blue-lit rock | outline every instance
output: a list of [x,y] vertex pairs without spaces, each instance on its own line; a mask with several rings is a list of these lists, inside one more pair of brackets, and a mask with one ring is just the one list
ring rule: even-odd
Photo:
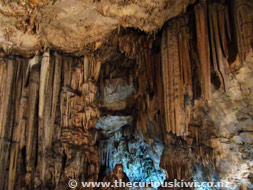
[[116,164],[122,164],[124,168],[124,172],[126,173],[128,177],[131,182],[159,182],[162,184],[166,177],[165,171],[159,167],[161,154],[164,148],[162,144],[158,142],[154,142],[151,144],[146,143],[142,138],[134,136],[132,127],[128,126],[129,127],[124,127],[120,130],[116,132],[107,140],[101,141],[99,146],[100,154],[100,164],[106,166],[106,175],[110,171],[112,171]]
[[99,118],[97,123],[96,126],[97,129],[102,129],[104,133],[108,133],[117,131],[123,126],[129,124],[131,124],[133,119],[132,120],[132,116],[104,116]]

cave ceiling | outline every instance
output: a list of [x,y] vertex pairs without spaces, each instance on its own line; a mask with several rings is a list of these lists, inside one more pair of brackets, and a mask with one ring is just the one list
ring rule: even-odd
[[196,0],[144,0],[140,1],[134,0],[54,0],[16,0],[12,1],[6,0],[0,0],[0,54],[2,55],[13,53],[22,54],[27,56],[32,55],[37,52],[42,52],[48,48],[70,53],[80,52],[84,50],[92,51],[97,49],[105,42],[109,40],[113,31],[120,31],[121,28],[133,28],[151,34],[156,33],[168,19],[172,18],[185,12],[188,5]]

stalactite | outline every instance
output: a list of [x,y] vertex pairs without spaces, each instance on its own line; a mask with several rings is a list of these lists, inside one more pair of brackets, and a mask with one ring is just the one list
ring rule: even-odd
[[32,184],[31,179],[32,181],[34,173],[35,169],[36,151],[36,146],[33,145],[36,144],[37,138],[37,127],[35,127],[36,123],[37,108],[36,110],[36,108],[38,103],[39,85],[39,73],[38,69],[35,67],[31,69],[31,70],[29,82],[28,96],[29,98],[27,103],[26,118],[27,116],[26,131],[26,180],[26,184],[31,186]]
[[252,1],[244,0],[235,0],[234,3],[235,9],[234,7],[235,23],[236,33],[237,37],[238,49],[241,65],[246,58],[249,52],[252,50],[253,46],[253,16],[252,11],[253,3]]
[[[88,129],[95,127],[96,120],[99,116],[98,108],[96,104],[97,82],[100,72],[101,62],[89,57],[89,62],[87,68],[88,73],[86,81],[84,80],[83,73],[83,65],[78,58],[68,57],[62,60],[62,56],[56,53],[52,54],[47,51],[42,57],[36,56],[29,61],[16,57],[10,57],[5,59],[1,59],[0,66],[0,115],[1,119],[0,128],[0,143],[1,159],[0,171],[2,172],[0,185],[2,189],[6,189],[13,190],[20,187],[26,186],[28,189],[41,188],[45,187],[52,183],[58,188],[62,187],[60,182],[65,181],[67,176],[62,175],[70,168],[62,168],[63,154],[67,155],[67,162],[72,156],[73,149],[72,145],[80,147],[80,151],[85,153],[87,159],[79,159],[84,153],[78,153],[75,157],[78,163],[88,167],[95,166],[94,180],[97,180],[99,170],[98,157],[98,153],[94,145],[94,140],[92,135]],[[82,168],[74,172],[76,176],[86,172]]]
[[46,51],[43,55],[41,63],[40,75],[39,102],[38,112],[39,118],[39,125],[38,138],[40,156],[39,158],[40,176],[43,183],[44,183],[45,179],[46,165],[47,165],[46,160],[46,149],[49,145],[49,133],[50,129],[49,122],[49,117],[51,105],[51,99],[50,101],[51,95],[50,97],[51,90],[49,86],[51,83],[52,77],[49,77],[53,75],[52,64],[52,60],[50,64],[50,53]]
[[59,104],[59,100],[58,96],[60,91],[61,78],[62,68],[62,64],[61,57],[56,54],[50,58],[50,55],[47,51],[43,56],[41,65],[40,78],[40,85],[39,108],[39,138],[38,136],[40,147],[39,152],[41,152],[39,158],[39,164],[38,169],[42,173],[40,173],[43,184],[44,183],[46,172],[48,165],[47,157],[47,153],[52,147],[53,135],[56,125],[56,121],[57,105]]
[[191,160],[191,155],[189,151],[189,150],[181,148],[177,146],[175,147],[173,147],[173,150],[171,147],[164,150],[161,161],[160,166],[165,169],[166,169],[167,173],[167,181],[173,180],[175,179],[187,181],[188,179],[190,182],[193,169],[193,163]]
[[[98,75],[101,65],[99,62],[94,62],[96,61],[86,57],[85,56],[82,68],[82,65],[78,65],[75,69],[71,77],[70,85],[67,90],[67,92],[62,92],[67,95],[71,99],[65,99],[65,105],[63,110],[67,109],[67,113],[63,113],[65,118],[71,118],[70,120],[62,119],[64,128],[63,132],[63,136],[64,142],[75,142],[79,144],[88,144],[88,129],[94,127],[95,127],[95,119],[98,118],[98,111],[97,107],[93,104],[96,98],[97,88],[94,80],[98,79],[97,75]],[[79,142],[74,139],[64,139],[69,138],[67,134],[69,133],[68,128],[73,125],[73,127],[77,127],[76,130],[81,131],[75,134],[80,137],[78,138],[83,138],[83,140],[79,139]],[[83,129],[85,133],[81,133]],[[65,85],[68,86],[68,84]]]
[[28,65],[28,64],[19,59],[17,59],[17,66],[18,68],[16,82],[15,80],[16,86],[16,91],[17,89],[16,98],[20,101],[16,101],[15,106],[16,114],[15,121],[16,125],[14,125],[13,133],[12,138],[13,143],[11,145],[10,155],[9,176],[8,189],[10,190],[14,190],[15,188],[15,184],[17,175],[17,171],[20,158],[20,151],[21,149],[24,145],[25,140],[24,136],[25,128],[25,120],[24,118],[26,110],[27,102],[27,90],[25,87],[25,83],[26,71],[30,70],[30,68],[26,66]]
[[[137,72],[136,72],[138,80],[138,92],[136,96],[137,101],[138,105],[138,113],[139,111],[137,122],[137,127],[139,132],[144,135],[146,139],[150,139],[153,136],[161,136],[163,130],[159,124],[163,121],[162,116],[164,115],[160,112],[163,112],[163,98],[162,77],[160,73],[161,69],[160,54],[152,54],[153,48],[151,45],[146,45],[154,42],[147,41],[144,45],[146,47],[139,53],[141,54],[137,56],[136,61],[138,65]],[[156,83],[157,81],[157,85],[153,85]]]
[[[225,141],[236,140],[233,145],[242,147],[246,144],[239,142],[241,134],[236,137],[222,138],[218,137],[221,132],[212,132],[218,129],[219,121],[209,124],[208,122],[217,110],[211,108],[218,94],[229,93],[235,84],[230,83],[229,71],[232,67],[228,63],[231,57],[231,45],[238,45],[238,59],[232,63],[241,65],[252,49],[253,41],[253,25],[252,2],[244,0],[222,1],[211,1],[201,0],[187,8],[187,13],[169,20],[163,27],[161,37],[159,32],[155,35],[156,39],[138,31],[122,34],[116,37],[112,53],[115,57],[102,65],[100,54],[102,50],[98,49],[93,56],[91,52],[83,57],[72,57],[66,54],[62,55],[51,50],[40,55],[35,56],[31,59],[25,59],[15,55],[0,60],[0,189],[66,189],[68,180],[72,178],[82,181],[97,181],[101,164],[112,171],[117,163],[122,160],[124,166],[133,161],[138,153],[140,158],[139,165],[141,173],[145,173],[145,164],[147,159],[152,168],[155,164],[149,160],[156,153],[152,152],[157,142],[166,145],[165,149],[159,149],[160,153],[164,150],[160,166],[168,171],[168,180],[175,179],[192,180],[192,166],[197,163],[207,169],[210,164],[215,165],[214,161],[221,152],[218,148]],[[110,135],[106,136],[96,124],[102,114],[106,116],[113,114],[126,115],[130,114],[134,121],[133,126],[137,131],[130,130],[129,123],[112,131],[108,130]],[[251,114],[250,105],[250,99],[245,98],[246,109],[241,112],[247,112],[245,119],[233,113],[229,116],[231,120],[235,117],[238,123],[242,120],[249,121],[247,117]],[[116,152],[131,155],[128,160],[114,159]],[[232,103],[240,102],[240,87],[235,92],[236,96]],[[235,19],[233,24],[229,23],[230,18],[233,13]],[[235,24],[236,34],[230,27]],[[233,44],[234,36],[238,40]],[[246,152],[241,154],[247,158]],[[159,171],[162,177],[164,171]],[[197,108],[204,108],[200,112]],[[130,170],[137,169],[133,166]],[[230,105],[224,105],[225,109]],[[137,138],[143,138],[140,142]],[[239,133],[248,133],[244,131]]]
[[11,135],[12,137],[13,123],[13,110],[11,106],[13,105],[13,98],[14,88],[13,88],[15,80],[16,66],[15,62],[11,59],[9,59],[2,63],[4,68],[5,66],[6,70],[5,81],[1,87],[1,89],[3,96],[1,108],[0,125],[1,132],[0,133],[0,151],[1,155],[0,160],[1,165],[0,166],[1,178],[0,180],[1,184],[0,184],[2,189],[6,189],[8,184],[7,177],[7,168],[9,164],[9,160],[8,160],[11,142],[12,142]]
[[[161,48],[161,54],[162,60],[161,58],[162,64],[162,71],[163,81],[167,81],[169,81],[168,78],[168,66],[167,61],[168,63],[167,45],[167,28],[165,28],[162,35]],[[169,83],[167,82],[166,83],[164,82],[163,87],[164,85],[164,101],[165,119],[165,125],[166,131],[170,132],[171,130],[170,119],[169,102]],[[167,138],[166,141],[168,141]]]
[[225,20],[228,16],[228,12],[227,7],[219,3],[211,3],[208,5],[208,9],[209,15],[208,14],[209,22],[210,38],[211,50],[211,56],[213,65],[213,69],[215,73],[219,78],[220,83],[223,90],[226,91],[227,81],[228,59],[228,43],[231,39],[230,28],[229,20]]
[[145,50],[144,51],[145,60],[147,72],[147,75],[149,87],[149,91],[152,92],[153,92],[154,84],[153,85],[154,81],[154,70],[151,57],[151,50],[148,46],[147,48],[148,44],[144,44],[144,46],[146,46]]
[[199,4],[195,6],[195,11],[197,39],[197,45],[199,56],[201,72],[201,79],[202,95],[205,99],[210,97],[211,89],[211,80],[210,75],[211,77],[210,64],[210,47],[208,35],[207,7],[206,0],[201,0]]
[[163,78],[164,90],[165,113],[166,125],[166,131],[177,135],[178,136],[182,135],[186,135],[188,130],[188,124],[190,119],[191,105],[191,100],[193,95],[192,90],[191,62],[189,52],[189,41],[190,37],[189,30],[187,25],[188,21],[186,16],[172,21],[169,26],[163,32],[161,49]]
[[[97,83],[98,77],[100,73],[101,63],[94,58],[85,56],[82,64],[78,59],[76,64],[69,62],[64,62],[63,67],[67,71],[69,67],[72,67],[72,71],[70,75],[67,73],[64,74],[64,88],[61,94],[62,127],[62,131],[61,140],[63,144],[64,149],[67,155],[67,157],[71,157],[71,146],[78,146],[86,152],[87,158],[88,166],[87,166],[89,171],[93,167],[95,167],[94,180],[96,181],[98,177],[99,168],[98,159],[98,153],[97,148],[93,147],[95,143],[95,138],[89,131],[95,127],[98,118],[100,114],[99,110],[95,102],[97,98]],[[79,170],[74,172],[74,176],[78,176]],[[90,174],[86,174],[89,176]]]

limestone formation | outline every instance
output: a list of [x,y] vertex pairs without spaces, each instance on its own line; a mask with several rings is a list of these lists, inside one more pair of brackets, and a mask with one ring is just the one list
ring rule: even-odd
[[[114,169],[114,170],[110,172],[108,176],[105,177],[103,181],[106,182],[110,182],[114,184],[115,184],[115,181],[120,182],[126,183],[130,181],[129,180],[127,176],[126,175],[123,170],[123,166],[121,164],[117,164]],[[107,189],[112,189],[112,190],[116,189],[118,190],[129,189],[129,187],[115,187],[111,188],[102,188],[106,190]]]
[[97,188],[91,187],[82,188],[81,182],[114,182],[119,179],[125,182],[147,182],[156,181],[160,184],[146,189],[166,189],[161,185],[175,180],[202,182],[229,182],[229,187],[223,189],[249,190],[253,188],[252,161],[253,135],[253,1],[239,0],[202,0],[198,1],[186,0],[136,1],[108,0],[70,1],[64,0],[44,1],[2,0],[0,6],[0,190],[30,190],[69,189],[69,180],[73,179],[77,181],[77,189],[127,189],[120,187]]

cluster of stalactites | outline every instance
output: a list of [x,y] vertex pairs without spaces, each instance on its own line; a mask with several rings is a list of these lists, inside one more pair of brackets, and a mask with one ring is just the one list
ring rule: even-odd
[[240,59],[240,63],[238,64],[242,64],[243,61],[245,61],[250,51],[252,51],[253,47],[253,1],[243,0],[235,0],[234,7],[235,24],[238,47],[238,51]]
[[[100,114],[96,103],[98,87],[97,86],[97,81],[100,73],[101,63],[97,61],[93,58],[84,57],[83,65],[82,63],[76,64],[72,69],[72,71],[67,71],[65,75],[69,75],[69,84],[64,84],[64,90],[61,95],[61,105],[63,129],[62,130],[62,141],[68,144],[79,145],[87,145],[89,142],[91,145],[95,142],[90,137],[89,129],[94,128],[96,124],[98,118]],[[66,65],[67,69],[70,67]],[[75,138],[72,138],[74,134]]]
[[[66,83],[63,84],[63,90],[61,93],[61,101],[60,105],[61,109],[61,118],[62,128],[61,141],[68,158],[71,158],[71,155],[73,152],[72,146],[77,146],[80,150],[84,150],[87,163],[80,163],[87,167],[87,172],[85,176],[85,180],[91,180],[96,181],[98,178],[99,169],[98,156],[98,149],[94,146],[96,139],[94,135],[91,131],[95,128],[97,120],[100,116],[100,112],[96,101],[97,99],[97,90],[98,92],[97,82],[100,74],[101,62],[97,61],[92,57],[84,57],[83,62],[79,60],[75,63],[66,63],[64,66],[64,78],[66,78]],[[72,178],[82,174],[82,176],[86,172],[82,168],[76,169],[73,166],[79,167],[77,163],[73,163],[73,165],[69,165],[69,168],[65,172],[68,176],[70,172],[75,174]]]
[[[200,1],[194,8],[194,16],[190,15],[185,15],[169,21],[163,30],[161,46],[162,68],[163,83],[164,89],[165,123],[166,128],[165,131],[170,132],[178,136],[184,136],[188,134],[188,128],[191,118],[192,100],[199,98],[207,99],[211,97],[212,86],[225,92],[227,91],[227,82],[228,74],[231,69],[229,63],[234,55],[230,48],[232,41],[230,17],[229,16],[228,5],[224,3]],[[252,14],[248,14],[252,9],[250,5],[252,2],[243,3],[243,1],[236,0],[234,4],[235,17],[236,33],[239,57],[241,60],[245,60],[247,54],[252,48],[253,35],[252,34]]]
[[191,105],[191,100],[193,96],[192,87],[192,83],[191,62],[190,58],[189,35],[189,29],[187,26],[188,21],[187,17],[182,17],[171,22],[163,31],[161,46],[162,66],[162,72],[164,88],[164,97],[165,117],[165,121],[166,131],[178,135],[187,135],[188,131],[188,125],[190,117]]
[[[57,140],[57,135],[53,139],[53,133],[59,133],[59,128],[60,124],[58,118],[57,110],[59,101],[58,96],[60,90],[61,70],[62,63],[60,57],[56,54],[50,59],[50,55],[48,51],[42,57],[36,56],[30,60],[26,60],[18,57],[10,57],[0,62],[1,82],[1,105],[1,115],[0,134],[1,140],[0,144],[1,158],[1,181],[0,185],[1,189],[14,189],[17,185],[22,183],[22,179],[25,179],[25,184],[31,185],[35,175],[40,175],[41,180],[43,180],[46,172],[47,164],[45,159],[47,154],[46,151],[52,147],[52,142]],[[61,149],[56,142],[55,147],[56,154],[61,158]],[[25,176],[25,178],[17,179],[17,176]],[[57,164],[55,173],[57,173]],[[8,173],[6,168],[9,168]]]
[[[24,59],[17,57],[11,57],[0,60],[0,150],[1,154],[0,159],[0,188],[12,190],[16,187],[21,188],[26,185],[30,188],[43,187],[48,183],[52,183],[56,187],[68,176],[76,177],[87,171],[82,168],[76,169],[77,165],[87,167],[90,175],[97,179],[99,170],[98,157],[98,153],[94,146],[94,139],[92,134],[88,129],[95,127],[97,118],[99,117],[99,111],[95,102],[97,94],[97,82],[99,75],[101,63],[91,57],[82,59],[73,57],[63,57],[56,53],[45,52],[42,56],[36,56],[29,60]],[[77,150],[73,149],[73,145],[80,148]],[[63,160],[65,154],[67,160]],[[73,159],[74,164],[70,164]],[[65,162],[66,168],[63,168]]]

